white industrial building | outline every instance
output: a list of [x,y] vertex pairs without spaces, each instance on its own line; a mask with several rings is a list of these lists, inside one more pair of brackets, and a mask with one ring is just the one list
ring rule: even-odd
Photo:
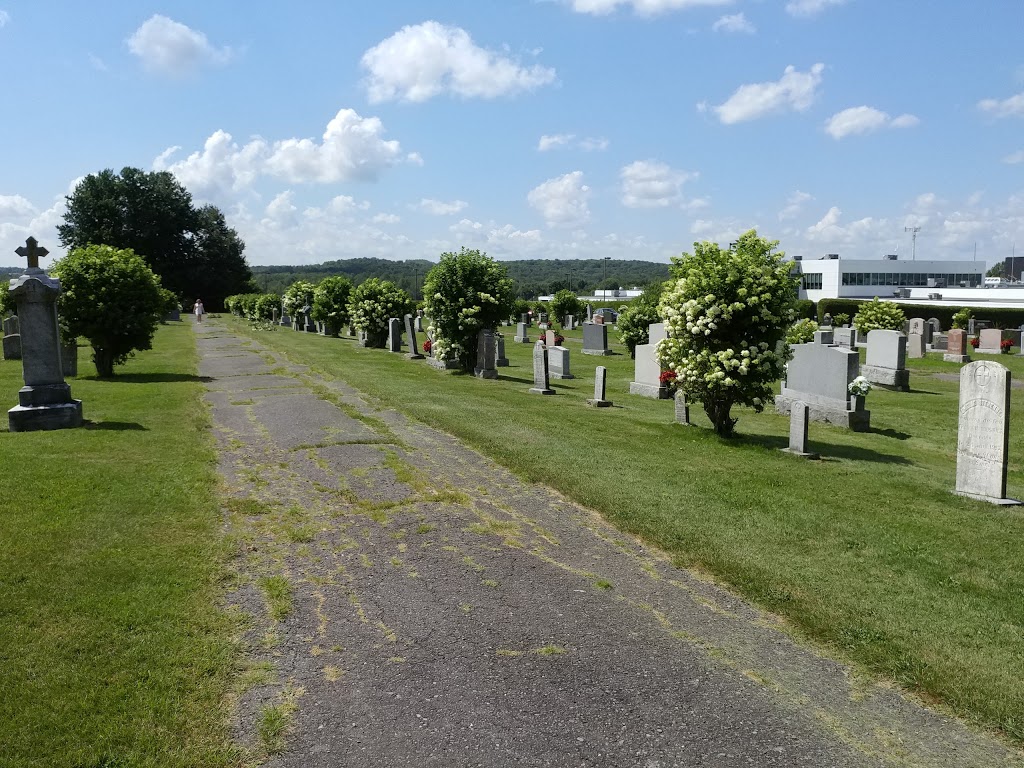
[[893,255],[877,260],[855,259],[842,259],[836,254],[829,254],[819,259],[794,258],[794,268],[801,276],[799,298],[815,301],[828,298],[870,299],[876,296],[883,299],[904,298],[934,298],[947,290],[977,294],[976,300],[985,300],[985,263],[975,261],[900,261]]

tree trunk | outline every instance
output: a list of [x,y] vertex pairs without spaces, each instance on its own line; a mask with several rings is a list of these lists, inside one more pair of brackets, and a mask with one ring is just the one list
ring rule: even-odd
[[114,377],[114,355],[112,351],[104,348],[94,347],[93,358],[97,371],[98,376],[102,378]]
[[717,401],[713,400],[704,400],[703,405],[706,414],[713,425],[717,434],[721,437],[729,438],[733,436],[735,425],[738,419],[732,419],[730,416],[732,401],[728,400]]

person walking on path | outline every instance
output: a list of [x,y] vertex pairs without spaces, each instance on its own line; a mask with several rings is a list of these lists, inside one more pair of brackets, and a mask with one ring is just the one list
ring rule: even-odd
[[193,310],[198,322],[201,323],[203,319],[203,315],[205,314],[205,310],[201,298],[196,300]]

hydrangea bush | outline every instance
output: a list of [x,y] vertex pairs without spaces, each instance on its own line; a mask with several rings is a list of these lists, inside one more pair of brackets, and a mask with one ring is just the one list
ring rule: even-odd
[[339,330],[349,320],[349,311],[348,306],[353,288],[353,284],[349,278],[342,276],[332,276],[323,279],[314,289],[311,317],[315,320],[327,324],[330,335],[337,335]]
[[812,319],[804,318],[796,321],[787,329],[786,336],[787,343],[791,345],[812,342],[814,338],[814,334],[819,328],[818,323]]
[[409,295],[393,283],[375,278],[370,278],[362,283],[352,291],[348,310],[352,325],[358,330],[366,334],[367,346],[381,348],[385,347],[388,331],[388,322],[390,318],[402,318],[411,311],[413,303]]
[[300,280],[291,284],[285,291],[282,298],[282,308],[283,312],[293,318],[306,306],[312,306],[315,291],[315,287],[313,283],[304,280]]
[[896,303],[889,301],[880,301],[876,296],[872,301],[862,303],[853,319],[853,324],[860,336],[866,336],[869,331],[878,329],[889,330],[902,330],[906,319],[903,311]]
[[785,334],[794,317],[798,278],[791,274],[791,265],[782,262],[783,252],[772,253],[778,242],[766,240],[752,230],[741,236],[731,251],[710,242],[695,243],[694,253],[672,258],[672,277],[658,307],[669,337],[657,344],[656,353],[663,368],[675,372],[675,390],[683,392],[689,400],[700,401],[719,436],[732,436],[736,420],[731,417],[732,406],[739,404],[753,407],[758,412],[774,400],[773,384],[783,376],[786,355]]
[[553,320],[560,325],[564,322],[564,318],[568,315],[572,315],[577,319],[584,313],[584,305],[573,291],[566,289],[562,289],[554,294],[550,303],[550,310]]
[[429,332],[433,341],[433,354],[437,359],[457,361],[464,370],[470,371],[475,367],[478,332],[483,329],[496,327],[501,320],[510,316],[515,302],[513,281],[508,278],[506,267],[479,251],[462,248],[458,253],[442,253],[439,263],[427,274],[423,289],[426,315],[430,318]]

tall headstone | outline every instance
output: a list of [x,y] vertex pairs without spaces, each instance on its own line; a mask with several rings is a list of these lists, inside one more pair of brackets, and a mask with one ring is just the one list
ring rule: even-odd
[[388,323],[388,329],[387,348],[390,352],[401,353],[401,321],[397,318],[389,318]]
[[927,320],[928,325],[930,325],[932,330],[932,336],[934,339],[934,335],[942,332],[942,327],[941,322],[938,318],[932,317]]
[[689,404],[685,395],[681,390],[677,390],[674,396],[674,412],[675,422],[687,426],[692,426],[690,419],[690,413]]
[[635,346],[634,372],[634,381],[630,383],[629,392],[654,399],[667,399],[669,395],[667,388],[660,382],[661,367],[655,353],[657,343],[666,338],[667,334],[664,323],[657,323],[649,325],[649,344]]
[[530,341],[527,330],[528,324],[524,322],[517,323],[517,331],[514,337],[514,342],[519,343],[529,343]]
[[570,314],[565,316],[565,322],[562,327],[570,330],[574,330],[576,326],[575,321],[575,316]]
[[909,392],[909,372],[906,368],[907,350],[907,337],[899,331],[876,329],[867,333],[867,352],[865,364],[860,372],[869,382],[888,388]]
[[909,331],[908,335],[915,333],[921,335],[926,344],[931,343],[932,327],[929,322],[922,318],[912,318],[909,322]]
[[8,360],[20,360],[22,356],[22,350],[19,321],[17,316],[11,316],[3,320],[3,337],[2,341],[3,353],[3,359]]
[[556,334],[554,330],[546,330],[544,333],[544,341],[546,346],[551,347],[556,346]]
[[72,399],[70,386],[64,381],[60,334],[57,319],[56,302],[60,292],[60,281],[50,277],[39,267],[39,258],[47,255],[47,249],[39,247],[34,237],[28,237],[25,246],[15,249],[17,254],[27,259],[28,266],[25,273],[10,282],[10,291],[16,303],[22,342],[22,363],[25,386],[19,390],[19,404],[9,410],[9,431],[16,432],[62,429],[79,427],[83,424],[82,401]]
[[970,336],[976,335],[978,328],[977,329],[978,322],[973,318],[969,318],[968,323],[967,334]]
[[413,316],[410,314],[405,314],[406,338],[408,349],[407,358],[414,360],[424,359],[423,355],[420,351],[418,344]]
[[308,305],[302,308],[303,318],[304,316],[304,331],[311,333],[318,333],[317,323],[312,319],[312,307]]
[[593,317],[593,307],[589,302],[586,306],[586,318],[587,322],[592,321]]
[[424,316],[424,310],[420,309],[421,310],[417,310],[415,318],[415,330],[419,333],[424,332],[423,320]]
[[477,361],[474,370],[474,375],[479,378],[490,379],[497,379],[498,375],[494,364],[496,352],[495,347],[495,337],[492,329],[483,329],[478,332],[477,343]]
[[859,352],[838,347],[810,343],[793,345],[792,351],[793,356],[787,367],[786,379],[782,383],[781,393],[775,400],[777,411],[788,415],[794,403],[803,403],[809,406],[809,419],[843,426],[856,431],[866,431],[870,429],[870,412],[863,409],[863,400],[850,394],[849,386],[859,373]]
[[534,346],[533,351],[533,362],[534,386],[528,391],[531,393],[545,395],[552,395],[556,393],[549,385],[548,354],[548,349],[539,339]]
[[582,354],[606,356],[613,354],[608,345],[608,328],[605,324],[591,323],[585,323],[583,326],[583,341]]
[[991,328],[985,328],[980,331],[979,336],[979,345],[976,351],[979,353],[990,354],[1000,354],[1001,350],[1000,346],[1003,334],[1001,329]]
[[944,361],[949,362],[965,363],[970,362],[970,356],[966,353],[967,341],[967,333],[961,329],[951,329],[947,335],[947,350],[943,357]]
[[511,364],[506,356],[505,347],[505,339],[503,334],[497,333],[495,336],[496,343],[495,354],[495,367],[507,367]]
[[567,348],[559,346],[551,346],[548,353],[549,369],[549,376],[554,379],[571,379],[575,378],[570,371],[570,354]]
[[789,446],[782,451],[810,459],[818,459],[819,454],[808,452],[808,433],[809,407],[804,402],[796,402],[791,405],[790,416],[790,423]]
[[531,317],[529,313],[522,313],[521,315],[520,322],[526,326],[529,327],[531,323]]
[[955,493],[999,504],[1020,504],[1006,497],[1006,489],[1011,381],[1010,371],[1003,365],[990,361],[976,361],[962,368],[960,374],[960,387],[956,482]]
[[925,357],[926,344],[925,343],[925,337],[921,334],[912,331],[907,337],[906,345],[907,349],[907,357],[911,359],[921,359]]
[[588,399],[586,404],[596,407],[611,407],[613,403],[606,399],[607,368],[603,366],[597,366],[595,373],[595,386],[593,399]]

